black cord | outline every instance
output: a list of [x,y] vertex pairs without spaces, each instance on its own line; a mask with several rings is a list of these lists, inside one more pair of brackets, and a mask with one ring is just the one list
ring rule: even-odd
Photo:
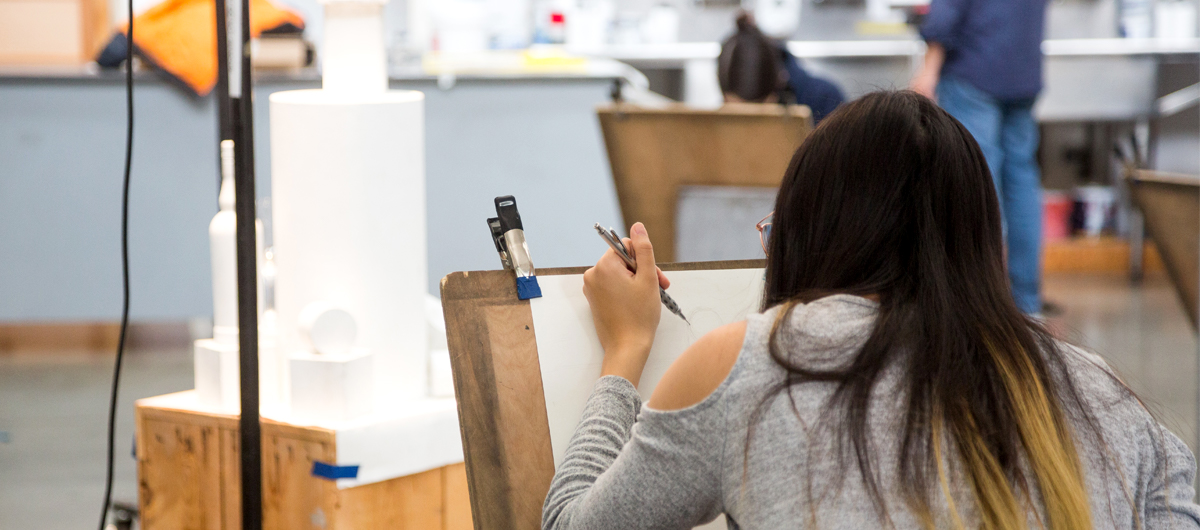
[[107,430],[107,454],[106,481],[103,506],[100,518],[99,530],[105,530],[108,512],[111,503],[113,482],[115,426],[119,384],[123,358],[127,336],[130,308],[130,284],[128,242],[128,219],[134,115],[133,104],[133,49],[134,25],[133,0],[128,0],[128,9],[129,25],[127,34],[126,81],[127,127],[121,215],[121,248],[123,295],[123,303],[121,325],[111,388]]

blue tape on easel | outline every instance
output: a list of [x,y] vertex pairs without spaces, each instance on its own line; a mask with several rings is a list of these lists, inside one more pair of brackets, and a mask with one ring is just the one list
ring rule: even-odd
[[313,468],[311,474],[314,476],[330,480],[345,479],[352,479],[357,478],[359,467],[358,465],[342,466],[333,465],[314,460]]
[[519,300],[527,300],[533,298],[537,298],[542,296],[536,277],[537,276],[527,277],[517,276],[516,281],[518,296]]

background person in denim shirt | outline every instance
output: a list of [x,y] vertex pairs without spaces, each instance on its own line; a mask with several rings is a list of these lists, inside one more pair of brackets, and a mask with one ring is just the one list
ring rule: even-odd
[[923,69],[912,81],[912,89],[935,100],[969,130],[979,144],[986,158],[997,189],[1005,222],[1009,278],[1018,307],[1029,315],[1041,312],[1040,283],[1040,262],[1042,227],[1042,206],[1039,169],[1035,158],[1038,145],[1038,128],[1031,111],[1042,86],[1042,53],[1046,0],[933,0],[920,31],[928,46]]

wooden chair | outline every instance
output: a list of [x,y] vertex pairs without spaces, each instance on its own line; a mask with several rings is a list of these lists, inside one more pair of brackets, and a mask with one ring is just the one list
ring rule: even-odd
[[812,128],[811,110],[807,107],[770,104],[728,104],[717,110],[699,110],[678,106],[656,109],[638,107],[627,104],[601,106],[597,110],[609,158],[614,181],[626,227],[639,220],[646,225],[659,262],[675,262],[676,213],[679,187],[685,185],[778,187],[793,154]]
[[1200,177],[1180,175],[1149,171],[1133,171],[1127,176],[1134,200],[1144,215],[1146,228],[1162,257],[1169,276],[1176,289],[1194,328],[1200,328]]

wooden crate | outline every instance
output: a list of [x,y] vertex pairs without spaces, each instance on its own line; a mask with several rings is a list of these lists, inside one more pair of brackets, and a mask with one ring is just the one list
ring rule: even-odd
[[[313,461],[336,462],[336,440],[334,431],[264,420],[262,426],[263,452],[263,528],[275,530],[321,529],[334,530],[378,528],[467,530],[473,528],[464,464],[457,464],[391,480],[340,490],[333,481],[312,476]],[[200,412],[164,403],[185,400],[140,399],[135,409],[141,529],[150,530],[233,530],[241,527],[237,416]]]
[[0,0],[0,64],[67,65],[83,64],[93,60],[114,32],[108,16],[107,0]]

